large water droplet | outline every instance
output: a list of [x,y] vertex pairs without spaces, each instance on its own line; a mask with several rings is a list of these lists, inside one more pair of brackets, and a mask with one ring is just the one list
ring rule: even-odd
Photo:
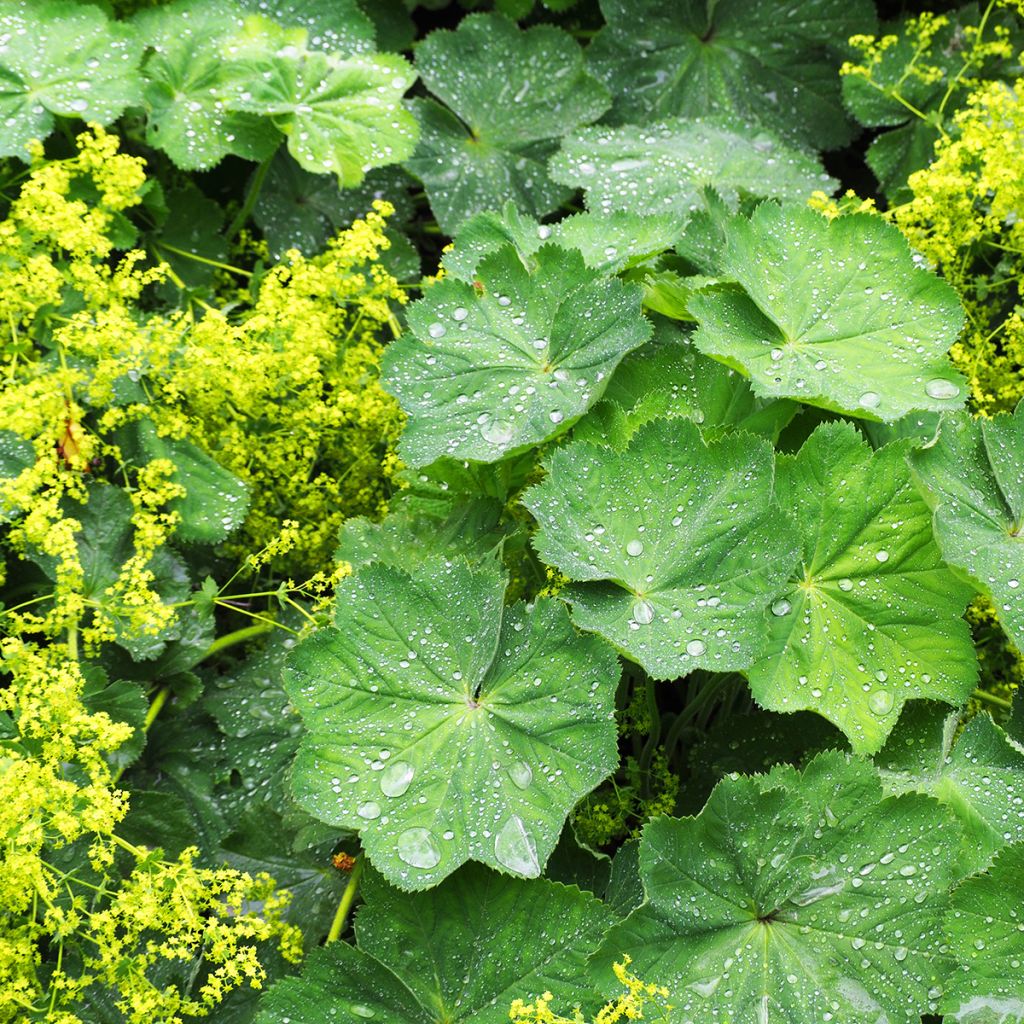
[[367,1019],[375,1016],[375,1011],[367,1006],[360,1004],[354,1004],[350,1006],[351,1012],[355,1015]]
[[631,539],[626,546],[626,551],[628,555],[635,557],[641,555],[644,550],[644,544],[638,539]]
[[386,767],[382,773],[380,780],[380,787],[385,796],[392,797],[398,797],[403,795],[408,789],[414,776],[415,771],[412,765],[403,761],[396,761]]
[[894,704],[894,699],[891,693],[885,690],[876,690],[868,697],[868,706],[872,713],[879,717],[883,717],[891,712]]
[[463,307],[456,307],[453,311],[452,315],[454,320],[458,322],[464,321],[468,315],[468,310]]
[[438,339],[442,337],[446,334],[446,328],[439,322],[434,322],[429,325],[428,329],[428,333],[431,338]]
[[686,645],[686,653],[692,657],[699,657],[706,652],[706,644],[700,640],[691,640]]
[[645,600],[636,600],[633,605],[632,612],[634,620],[637,624],[644,625],[649,624],[654,620],[655,611],[653,605],[649,602]]
[[529,765],[521,761],[512,764],[508,770],[508,774],[513,783],[519,788],[524,790],[527,789],[532,781],[533,773]]
[[513,425],[508,421],[488,416],[486,416],[480,426],[480,432],[485,441],[495,445],[503,445],[508,443],[514,435]]
[[853,589],[853,581],[848,578],[841,578],[838,582],[838,586],[841,591],[848,592]]
[[955,398],[960,394],[960,388],[954,383],[948,380],[941,378],[934,378],[925,383],[925,390],[927,395],[932,398],[940,400],[947,400]]
[[380,805],[374,801],[368,801],[361,804],[357,809],[357,813],[362,819],[370,820],[378,818],[381,813]]
[[866,391],[860,396],[859,401],[860,406],[865,408],[872,409],[877,407],[880,403],[880,397],[877,393],[870,391]]
[[514,814],[504,825],[495,837],[494,850],[496,858],[500,864],[509,870],[528,877],[537,877],[540,873],[540,867],[533,838],[527,830],[522,820]]
[[423,869],[429,869],[434,867],[440,862],[440,852],[429,831],[421,827],[412,827],[400,834],[397,841],[397,852],[400,859],[411,866]]
[[772,614],[779,617],[787,615],[791,611],[792,607],[791,602],[785,597],[774,602],[771,607]]

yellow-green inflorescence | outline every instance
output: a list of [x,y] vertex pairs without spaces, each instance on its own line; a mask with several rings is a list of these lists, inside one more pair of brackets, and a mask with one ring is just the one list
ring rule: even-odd
[[[166,437],[191,441],[249,484],[252,497],[249,519],[222,549],[251,574],[267,564],[313,577],[305,593],[316,600],[344,570],[330,559],[338,526],[347,515],[380,515],[399,465],[394,449],[402,416],[378,384],[380,352],[405,294],[378,263],[389,206],[382,202],[314,258],[292,252],[280,263],[232,291],[230,306],[157,311],[150,292],[172,272],[139,249],[123,248],[137,234],[128,218],[148,189],[144,161],[120,151],[117,139],[94,125],[78,137],[74,156],[47,161],[39,147],[0,227],[0,314],[6,327],[1,347],[0,425],[34,453],[32,464],[0,480],[4,554],[18,581],[28,559],[52,566],[43,594],[0,610],[0,711],[11,724],[0,746],[0,1023],[33,1019],[72,1024],[90,989],[102,990],[132,1024],[169,1024],[207,1015],[236,987],[259,987],[266,975],[256,949],[274,940],[287,960],[300,957],[301,934],[281,917],[289,897],[268,877],[200,863],[195,848],[174,857],[131,844],[118,832],[129,806],[109,756],[128,741],[133,728],[86,706],[87,669],[80,657],[100,652],[111,639],[159,634],[178,613],[157,594],[152,556],[173,540],[180,518],[169,506],[184,493],[169,459],[129,462],[117,444],[118,430],[145,417]],[[97,480],[126,494],[130,518],[130,552],[100,601],[87,596],[79,517]],[[191,985],[174,982],[174,964]],[[46,948],[57,964],[42,964]]]

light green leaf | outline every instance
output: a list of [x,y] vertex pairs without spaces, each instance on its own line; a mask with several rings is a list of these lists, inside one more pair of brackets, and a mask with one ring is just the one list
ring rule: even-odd
[[510,1002],[533,992],[551,991],[561,1003],[593,1002],[585,961],[614,917],[598,899],[575,888],[544,880],[513,880],[476,866],[469,866],[427,893],[398,893],[369,878],[363,889],[368,900],[355,919],[358,948],[339,941],[312,953],[301,977],[278,983],[266,997],[257,1024],[319,1024],[326,1019],[355,1022],[365,1019],[406,1024],[507,1024]]
[[928,793],[947,806],[962,824],[966,839],[963,858],[964,874],[985,868],[995,852],[1007,844],[1024,842],[1024,802],[1018,794],[1024,794],[1024,752],[1017,748],[987,714],[976,714],[959,733],[960,716],[933,705],[917,704],[907,707],[886,746],[875,758],[887,790],[894,793],[913,791]]
[[321,0],[240,0],[244,9],[269,19],[286,28],[300,27],[306,30],[308,48],[344,57],[370,52],[375,49],[374,28],[372,21],[360,8],[357,0],[330,0],[329,4]]
[[959,835],[936,802],[919,794],[886,799],[870,765],[830,752],[815,759],[802,776],[793,769],[777,779],[732,776],[718,785],[698,818],[656,818],[643,830],[639,866],[648,902],[612,930],[592,960],[609,994],[615,987],[606,966],[627,950],[634,961],[630,970],[670,987],[671,1021],[818,1023],[827,1017],[848,1024],[916,1024],[948,969],[940,926]]
[[291,659],[286,688],[308,729],[294,769],[294,788],[301,805],[322,821],[359,829],[371,863],[404,890],[433,886],[470,858],[529,878],[540,873],[574,804],[612,771],[618,760],[612,705],[619,672],[613,654],[594,638],[575,636],[564,609],[552,600],[503,608],[504,582],[493,569],[470,570],[465,564],[434,561],[409,574],[379,563],[361,569],[338,588],[336,627],[322,630],[300,644]]
[[54,127],[54,115],[107,124],[115,120],[128,105],[137,101],[139,94],[138,66],[143,46],[132,31],[121,24],[110,22],[98,6],[61,0],[5,0],[0,7],[0,155],[27,158],[26,144],[33,139],[45,139]]
[[1021,982],[1024,959],[1024,901],[1021,884],[1024,873],[1024,845],[1018,844],[1001,851],[988,873],[969,878],[953,894],[945,925],[953,956],[959,961],[961,970],[954,975],[943,996],[942,1007],[947,1015],[945,1020],[959,1024],[1020,1024],[1024,1019],[1024,997]]
[[702,189],[711,184],[732,204],[740,194],[803,200],[815,190],[833,191],[838,184],[825,173],[819,161],[800,150],[784,145],[755,126],[676,119],[647,125],[585,128],[563,140],[562,150],[551,159],[550,172],[554,181],[585,190],[588,207],[605,213],[622,210],[637,213],[687,213],[697,207]]
[[637,431],[627,449],[618,452],[579,441],[553,451],[546,480],[527,491],[522,501],[540,523],[534,543],[542,559],[577,583],[563,593],[573,608],[573,619],[581,628],[600,634],[657,679],[672,679],[701,667],[722,671],[747,667],[762,656],[767,644],[768,607],[792,569],[796,554],[795,539],[785,515],[771,502],[774,468],[770,445],[747,435],[731,435],[706,445],[694,423],[680,419],[654,421]]
[[600,0],[606,24],[587,51],[588,64],[613,93],[615,117],[621,122],[643,123],[676,114],[686,118],[727,115],[760,125],[779,135],[825,150],[848,142],[852,133],[841,102],[838,71],[846,41],[852,34],[873,32],[875,24],[873,6],[866,0],[803,0],[798,5],[782,0]]
[[421,148],[405,166],[424,181],[436,220],[451,235],[472,213],[498,208],[508,199],[524,212],[540,217],[569,197],[569,192],[549,181],[544,163],[561,136],[600,117],[610,103],[605,89],[584,70],[582,49],[567,32],[546,24],[523,30],[497,14],[470,14],[452,31],[434,31],[416,47],[416,66],[425,84],[444,107],[432,101],[416,101],[415,108],[423,129]]
[[967,701],[977,677],[977,664],[968,627],[960,616],[972,593],[943,563],[931,535],[929,511],[913,485],[906,461],[906,444],[896,443],[873,453],[849,423],[820,425],[795,456],[780,456],[776,486],[778,503],[794,515],[801,538],[802,564],[772,608],[771,640],[766,657],[747,672],[753,696],[763,707],[778,711],[815,710],[847,734],[855,752],[877,751],[895,724],[905,700],[925,697],[957,705]]
[[700,350],[737,368],[751,378],[755,393],[765,397],[795,397],[806,403],[852,415],[890,422],[913,410],[948,410],[962,403],[967,389],[945,354],[963,326],[963,314],[957,295],[949,285],[916,264],[906,241],[897,229],[870,213],[841,216],[830,221],[805,207],[764,203],[755,210],[749,221],[736,219],[727,235],[721,277],[737,282],[741,288],[715,288],[693,297],[687,306],[700,325],[694,340]]
[[242,524],[248,509],[249,490],[246,484],[189,441],[172,439],[160,436],[155,425],[149,420],[143,420],[124,430],[125,445],[144,462],[160,459],[170,460],[175,466],[171,481],[185,488],[186,494],[169,502],[167,508],[181,516],[175,532],[175,537],[187,543],[214,544],[224,540]]
[[261,47],[262,37],[256,32],[256,46],[240,60],[231,89],[231,101],[235,108],[271,118],[287,137],[289,152],[304,169],[313,173],[334,173],[343,187],[359,185],[368,170],[407,159],[415,147],[417,132],[415,120],[401,105],[402,95],[415,79],[415,71],[401,56],[384,54],[358,55],[345,59],[289,44],[278,49]]
[[32,444],[10,430],[0,430],[0,518],[11,519],[21,511],[5,493],[6,487],[20,476],[20,474],[34,465],[36,461],[35,451]]
[[147,142],[165,151],[180,168],[193,170],[213,167],[229,154],[256,161],[266,158],[280,142],[281,134],[273,124],[258,115],[233,109],[228,97],[231,43],[244,26],[244,12],[237,4],[204,0],[182,0],[139,12],[131,22],[134,34],[143,41],[148,51],[142,67],[143,101],[147,114]]
[[484,259],[476,270],[480,288],[453,279],[437,282],[409,311],[410,332],[387,347],[384,359],[384,384],[398,399],[410,418],[399,445],[403,460],[414,466],[423,466],[442,456],[491,462],[562,433],[601,397],[609,376],[624,355],[645,341],[652,330],[640,311],[640,289],[588,270],[577,252],[544,245],[526,265],[510,246]]
[[1000,415],[990,420],[975,420],[966,413],[944,417],[936,444],[914,452],[911,457],[916,476],[935,505],[934,530],[942,553],[950,564],[968,573],[994,602],[1001,623],[1016,647],[1024,649],[1024,452],[1024,403],[1011,415]]

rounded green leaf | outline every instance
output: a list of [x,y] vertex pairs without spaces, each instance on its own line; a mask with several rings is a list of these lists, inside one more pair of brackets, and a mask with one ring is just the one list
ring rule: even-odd
[[591,127],[580,130],[563,140],[561,152],[552,157],[550,168],[554,180],[585,191],[589,208],[603,212],[626,211],[640,214],[689,212],[697,207],[702,189],[711,184],[724,196],[734,201],[737,193],[802,200],[816,190],[833,191],[837,183],[825,173],[819,161],[800,150],[787,146],[756,127],[677,119],[636,127]]
[[767,641],[768,606],[792,569],[797,552],[789,521],[772,502],[774,466],[770,445],[747,434],[734,435],[706,444],[694,422],[659,419],[639,429],[626,449],[619,451],[578,441],[553,452],[545,481],[529,490],[522,501],[540,523],[534,543],[543,560],[577,583],[565,592],[579,627],[603,636],[657,679],[675,678],[700,667],[722,671],[744,668],[763,656]]
[[0,156],[27,157],[26,143],[34,139],[45,139],[53,128],[55,115],[108,124],[139,97],[138,65],[142,54],[142,42],[125,26],[110,21],[98,6],[59,0],[4,0],[0,5]]
[[925,697],[959,705],[968,699],[977,678],[977,664],[968,627],[960,616],[973,592],[946,567],[931,536],[929,510],[912,484],[906,460],[906,443],[895,443],[873,453],[851,424],[835,423],[819,427],[795,456],[780,456],[776,487],[778,502],[795,517],[802,547],[801,566],[772,607],[771,638],[766,657],[746,672],[755,699],[766,709],[788,712],[807,709],[821,713],[846,733],[855,752],[877,751],[896,723],[905,700]]
[[944,557],[953,565],[967,572],[994,601],[1002,625],[1017,647],[1024,648],[1024,456],[1024,402],[1010,415],[1000,415],[990,420],[975,420],[966,413],[943,418],[936,443],[912,453],[912,465],[918,478],[935,504],[934,531]]
[[356,947],[340,941],[313,952],[300,977],[279,982],[266,997],[257,1024],[321,1024],[326,1020],[345,1022],[377,1021],[381,1024],[507,1024],[511,1001],[548,990],[565,1003],[594,1002],[585,961],[614,917],[593,895],[551,881],[511,879],[471,865],[429,892],[410,894],[389,889],[371,876],[363,886],[366,902],[356,917]]
[[494,570],[471,571],[465,564],[432,561],[411,574],[380,563],[363,568],[338,588],[336,628],[321,630],[295,648],[285,687],[308,728],[295,765],[294,787],[300,803],[321,821],[358,829],[372,864],[403,889],[421,889],[435,884],[470,858],[507,872],[530,877],[538,875],[556,843],[565,819],[575,803],[610,773],[618,760],[612,705],[619,674],[615,656],[596,639],[576,635],[561,604],[549,601],[503,607],[504,582]]
[[922,1010],[933,1004],[948,966],[940,930],[959,834],[935,801],[919,795],[883,799],[877,778],[868,764],[829,752],[816,758],[802,775],[792,768],[775,778],[729,777],[719,784],[697,818],[657,818],[644,829],[640,850],[640,871],[647,900],[620,925],[613,927],[592,961],[609,995],[615,987],[606,966],[627,950],[639,977],[656,979],[671,990],[672,1022],[819,1024],[830,1019],[848,1024],[918,1024]]
[[842,105],[838,72],[846,41],[852,34],[873,32],[875,24],[873,5],[864,0],[734,0],[600,0],[606,24],[587,51],[588,65],[613,93],[613,113],[620,122],[642,123],[675,114],[689,119],[723,114],[764,126],[775,133],[824,150],[841,146],[850,139],[851,130]]
[[954,289],[917,263],[900,231],[875,215],[857,214],[827,219],[804,207],[764,203],[746,220],[737,218],[728,229],[719,276],[741,286],[710,289],[689,299],[688,308],[700,325],[694,340],[700,350],[737,368],[750,377],[756,394],[766,397],[795,397],[803,402],[852,415],[890,422],[913,410],[948,410],[963,403],[967,387],[945,355],[963,325],[963,312]]
[[552,184],[547,175],[546,160],[562,135],[601,116],[609,104],[608,92],[585,71],[581,47],[567,32],[546,24],[523,30],[497,14],[471,14],[462,20],[455,31],[434,31],[416,47],[416,67],[425,84],[444,106],[428,100],[414,103],[422,129],[422,144],[405,166],[424,181],[436,221],[450,234],[475,212],[498,208],[509,199],[523,212],[542,217],[569,197],[568,190]]
[[1024,988],[1022,982],[1024,963],[1024,900],[1021,883],[1024,878],[1024,844],[1015,844],[999,854],[989,872],[970,878],[954,891],[945,925],[952,953],[961,966],[944,993],[942,1005],[947,1020],[959,1024],[1019,1024],[1024,1021]]
[[400,443],[402,458],[412,466],[423,466],[443,456],[489,463],[562,433],[600,398],[609,377],[623,356],[646,341],[652,329],[640,310],[641,289],[587,269],[579,252],[546,245],[526,265],[516,251],[508,246],[482,260],[476,271],[479,287],[452,278],[435,284],[409,311],[410,332],[387,347],[382,380],[410,417]]

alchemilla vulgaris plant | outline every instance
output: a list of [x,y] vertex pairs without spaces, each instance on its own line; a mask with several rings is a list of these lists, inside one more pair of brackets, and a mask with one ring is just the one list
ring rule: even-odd
[[1024,8],[1015,0],[950,5],[884,0],[430,0],[0,0],[0,1024],[620,1024],[1024,1024],[1024,168]]

